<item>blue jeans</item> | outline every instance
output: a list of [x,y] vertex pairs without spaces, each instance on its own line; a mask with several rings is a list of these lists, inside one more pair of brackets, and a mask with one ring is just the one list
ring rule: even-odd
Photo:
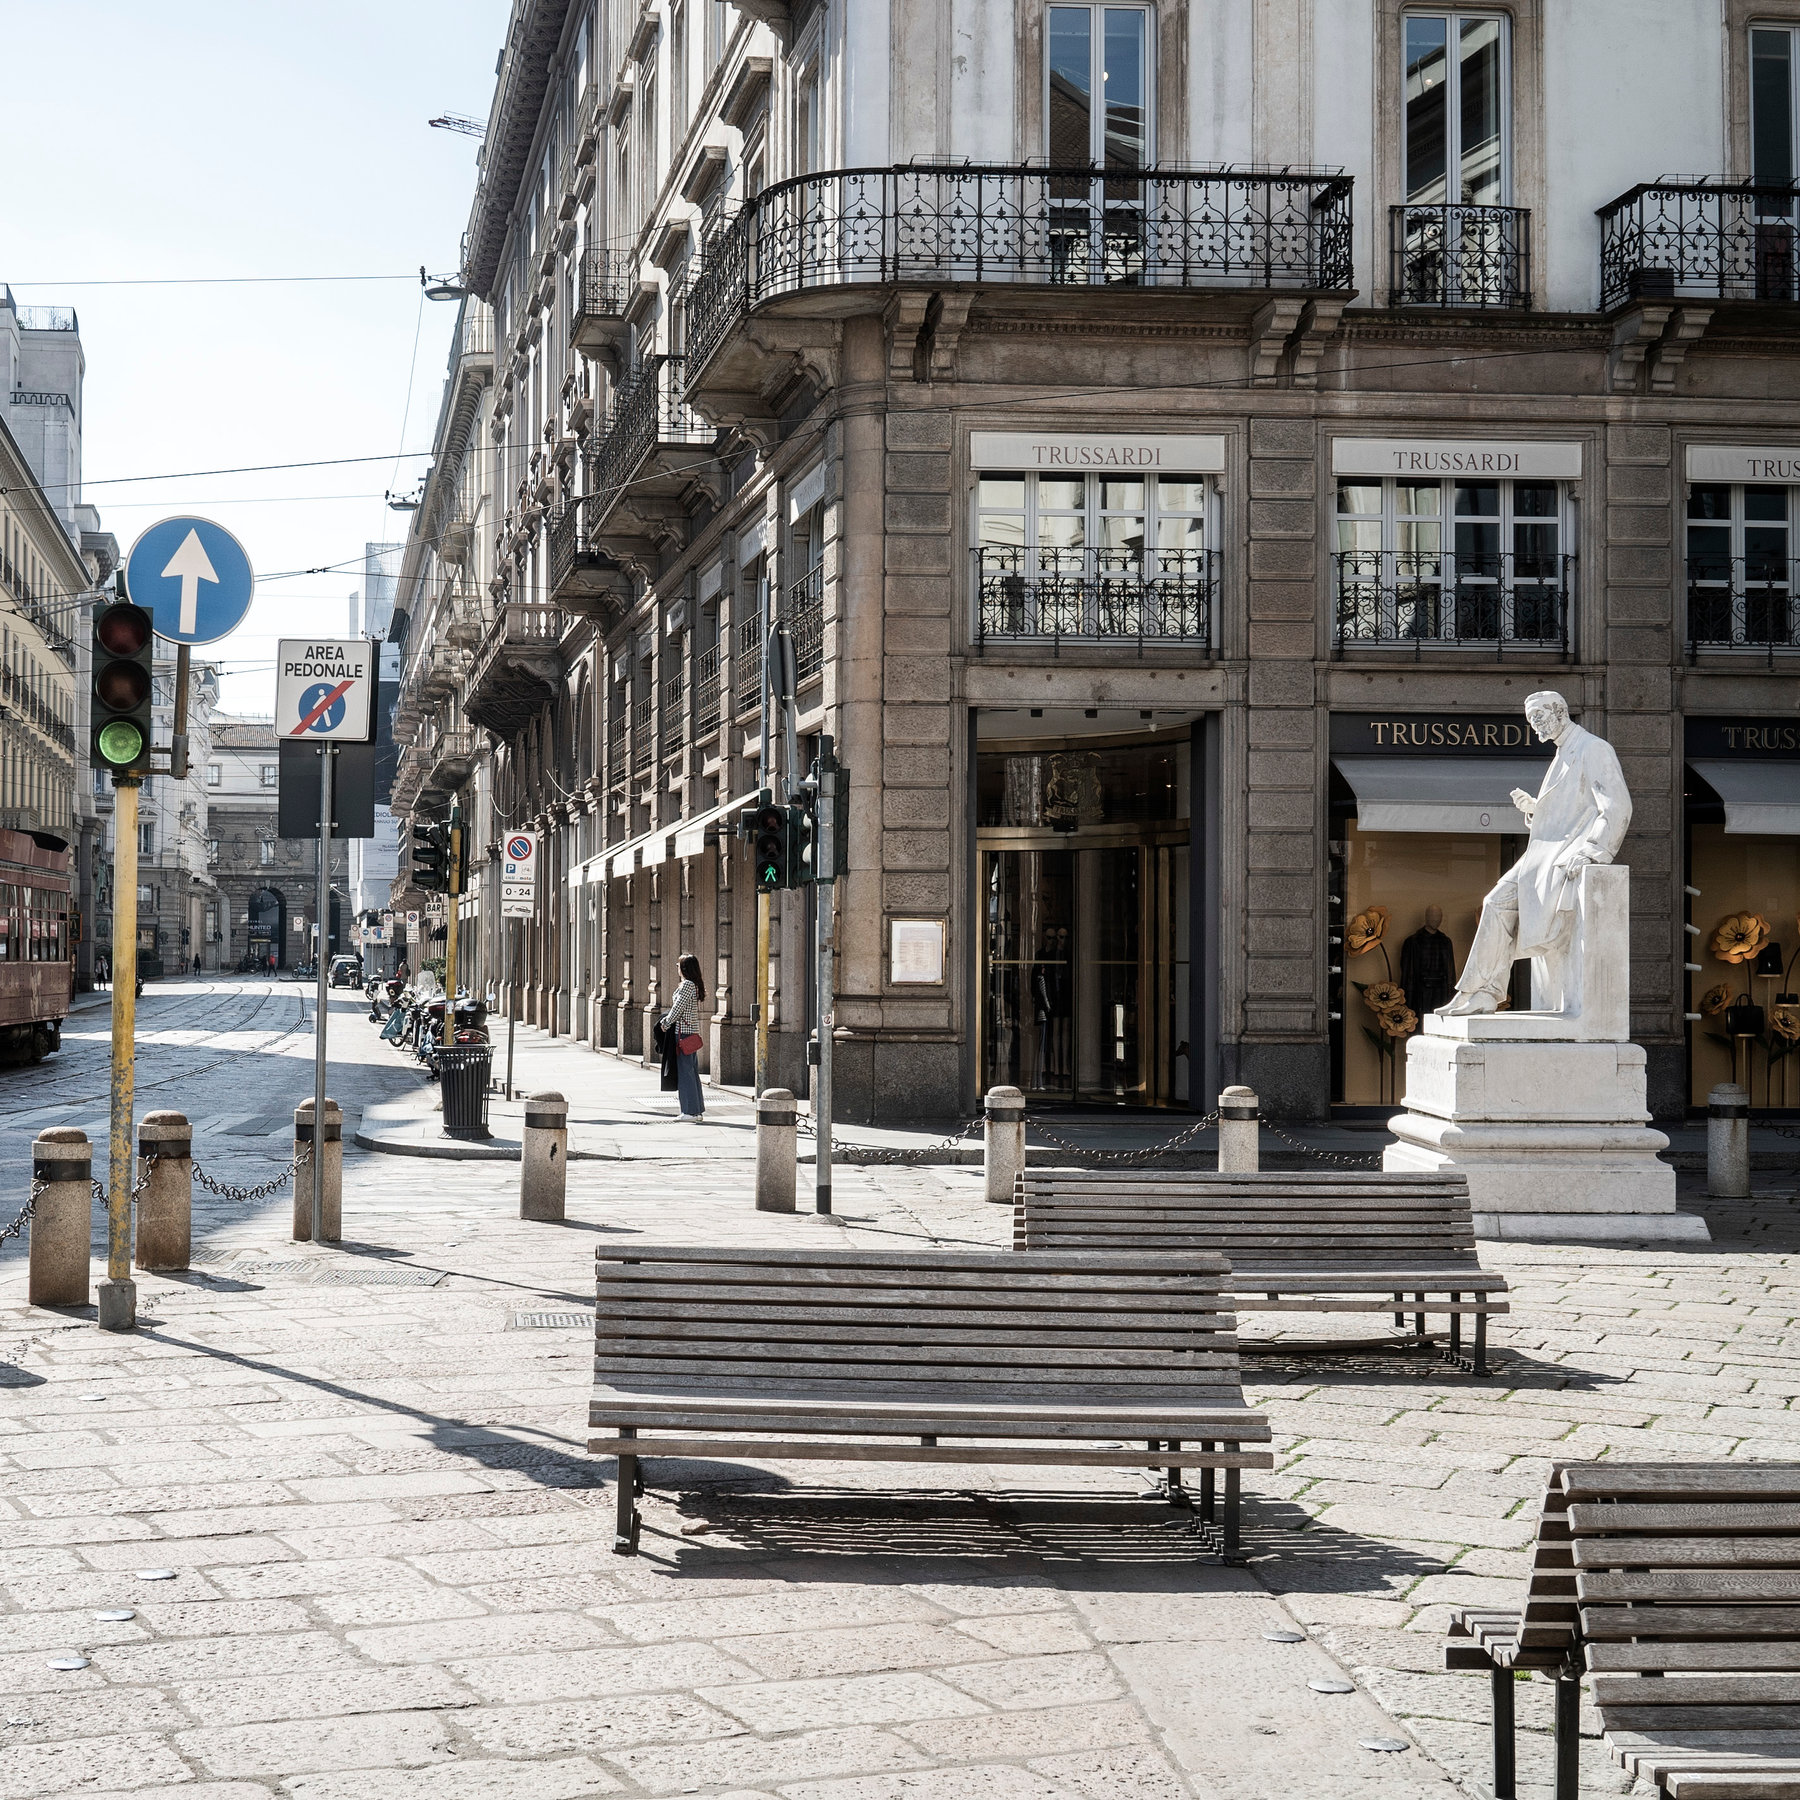
[[704,1105],[698,1071],[698,1053],[687,1054],[678,1052],[677,1061],[679,1105],[682,1114],[696,1117],[704,1114]]

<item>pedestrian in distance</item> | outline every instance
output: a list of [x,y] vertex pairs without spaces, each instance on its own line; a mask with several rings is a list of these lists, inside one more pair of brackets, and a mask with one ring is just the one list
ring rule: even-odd
[[690,953],[680,956],[678,967],[681,979],[662,1021],[666,1042],[672,1042],[675,1055],[676,1079],[681,1118],[698,1125],[704,1122],[704,1106],[698,1070],[698,1054],[704,1042],[699,1029],[699,1006],[705,999],[704,982],[698,958]]
[[193,956],[192,963],[192,972],[197,977],[201,972],[201,956],[197,953]]
[[275,976],[277,965],[277,955],[272,949],[267,955],[267,973],[271,979]]

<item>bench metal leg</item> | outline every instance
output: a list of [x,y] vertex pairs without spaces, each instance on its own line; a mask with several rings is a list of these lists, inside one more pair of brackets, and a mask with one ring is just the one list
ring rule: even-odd
[[[1421,1311],[1414,1315],[1415,1329],[1414,1335],[1421,1343],[1425,1341],[1427,1336],[1427,1321],[1425,1313]],[[1423,1293],[1415,1293],[1413,1297],[1415,1302],[1422,1306],[1426,1297]]]
[[[1450,1359],[1454,1362],[1460,1360],[1462,1332],[1462,1314],[1452,1311],[1448,1317],[1448,1343]],[[1461,1293],[1453,1293],[1450,1297],[1453,1306],[1461,1303]]]
[[1475,1315],[1473,1345],[1473,1374],[1484,1377],[1489,1373],[1486,1356],[1486,1343],[1488,1315],[1484,1312]]
[[[1200,1523],[1203,1527],[1213,1525],[1216,1514],[1216,1471],[1208,1466],[1200,1470],[1201,1482],[1199,1508]],[[1204,1452],[1211,1452],[1214,1447],[1211,1442],[1203,1442],[1201,1447]]]
[[1239,1548],[1240,1470],[1235,1467],[1225,1469],[1223,1514],[1220,1547],[1221,1560],[1226,1563],[1237,1563],[1243,1560]]
[[[1172,1504],[1185,1505],[1191,1504],[1183,1484],[1183,1469],[1179,1466],[1169,1466],[1165,1469],[1167,1488],[1167,1497]],[[1180,1452],[1181,1444],[1180,1440],[1165,1440],[1165,1447],[1170,1453]]]
[[1516,1800],[1515,1680],[1511,1668],[1494,1667],[1491,1671],[1493,1752],[1493,1788],[1495,1800]]
[[1580,1684],[1578,1676],[1572,1675],[1555,1680],[1554,1740],[1555,1752],[1554,1800],[1579,1800],[1579,1728]]
[[[1397,1309],[1393,1317],[1395,1328],[1404,1329],[1405,1323],[1405,1314]],[[1404,1295],[1397,1292],[1394,1297],[1397,1307],[1404,1303]]]
[[[620,1555],[636,1555],[642,1521],[635,1500],[643,1491],[643,1480],[637,1455],[619,1454],[617,1471],[617,1511],[613,1553]],[[623,1428],[620,1433],[621,1437],[636,1437],[635,1429]]]

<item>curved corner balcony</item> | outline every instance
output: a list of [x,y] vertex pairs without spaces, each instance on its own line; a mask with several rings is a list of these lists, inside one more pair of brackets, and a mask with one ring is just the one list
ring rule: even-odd
[[822,172],[779,183],[759,194],[708,239],[688,296],[686,347],[691,377],[701,376],[738,324],[759,307],[787,295],[901,284],[1242,292],[1344,292],[1353,288],[1351,178],[1312,169],[1134,169],[903,165]]

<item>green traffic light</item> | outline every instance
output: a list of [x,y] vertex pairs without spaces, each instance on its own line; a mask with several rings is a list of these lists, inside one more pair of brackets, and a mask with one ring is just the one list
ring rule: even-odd
[[140,760],[144,747],[144,737],[140,728],[130,720],[116,719],[104,725],[98,735],[98,744],[101,754],[110,763],[120,768],[129,768]]

